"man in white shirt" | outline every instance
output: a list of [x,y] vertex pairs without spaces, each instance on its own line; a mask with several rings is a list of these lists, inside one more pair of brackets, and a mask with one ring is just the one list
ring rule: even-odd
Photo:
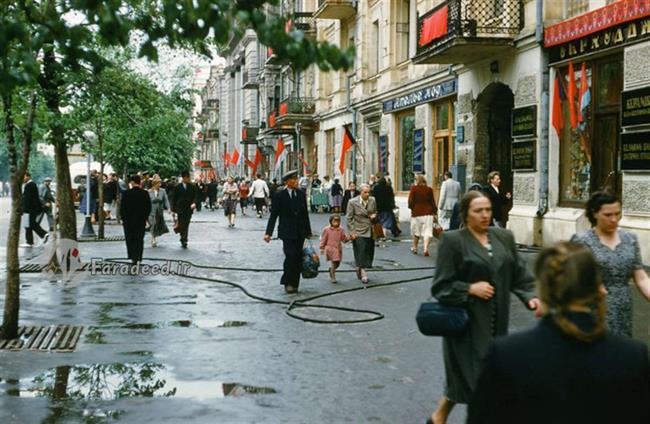
[[462,190],[459,182],[454,180],[451,172],[447,170],[444,174],[444,180],[441,187],[439,202],[439,206],[442,212],[439,216],[440,224],[444,230],[448,230],[450,225],[450,221],[455,204],[458,202],[461,195]]
[[266,182],[262,179],[261,174],[256,174],[256,180],[252,183],[250,191],[254,201],[257,213],[258,218],[262,218],[263,209],[266,204],[266,200],[270,195],[270,191],[268,186]]

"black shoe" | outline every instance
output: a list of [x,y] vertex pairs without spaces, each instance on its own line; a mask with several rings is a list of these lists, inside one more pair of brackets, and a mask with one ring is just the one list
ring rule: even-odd
[[181,243],[181,245],[183,249],[187,249],[188,246],[187,243]]
[[289,294],[292,294],[297,292],[297,288],[293,286],[289,285],[285,285],[285,292]]

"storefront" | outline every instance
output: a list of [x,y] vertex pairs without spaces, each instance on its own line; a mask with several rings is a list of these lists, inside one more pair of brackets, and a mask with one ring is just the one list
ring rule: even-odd
[[[650,55],[650,4],[623,0],[545,29],[545,45],[549,55],[552,81],[550,113],[550,191],[553,208],[544,218],[544,244],[570,237],[571,234],[585,229],[588,225],[581,211],[590,195],[597,190],[611,190],[623,199],[624,218],[620,225],[635,232],[639,237],[642,246],[650,246],[650,73],[647,68]],[[644,249],[644,262],[650,263],[650,249]]]
[[429,183],[437,192],[442,181],[441,176],[454,162],[454,146],[455,130],[454,105],[457,89],[457,80],[453,79],[433,84],[389,100],[383,102],[383,113],[382,124],[378,138],[378,169],[383,174],[389,173],[392,177],[393,186],[396,192],[404,197],[414,182],[415,174],[424,173]]

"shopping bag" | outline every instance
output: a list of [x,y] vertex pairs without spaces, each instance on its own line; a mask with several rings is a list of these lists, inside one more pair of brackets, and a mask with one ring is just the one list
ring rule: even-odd
[[318,276],[318,272],[320,263],[318,255],[310,241],[303,248],[303,257],[301,274],[303,278],[308,279],[314,278]]

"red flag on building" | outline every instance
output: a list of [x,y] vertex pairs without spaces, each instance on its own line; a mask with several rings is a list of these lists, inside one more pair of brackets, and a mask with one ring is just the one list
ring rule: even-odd
[[236,166],[239,165],[241,156],[237,148],[235,148],[231,158],[230,159],[231,163]]
[[561,137],[561,131],[564,127],[563,112],[563,101],[566,100],[566,96],[563,87],[561,72],[557,71],[554,83],[553,95],[552,116],[552,124],[556,131],[558,137]]
[[577,90],[577,86],[576,84],[573,63],[569,61],[568,78],[569,76],[568,95],[569,107],[571,128],[576,129],[579,122],[579,110],[576,106]]
[[261,150],[257,146],[255,156],[253,162],[253,175],[256,175],[258,166],[262,163],[263,158],[262,155]]
[[344,131],[343,142],[340,159],[339,166],[340,173],[344,175],[345,165],[345,160],[347,151],[353,147],[356,142],[354,138],[347,128],[348,127],[344,127]]
[[229,167],[230,165],[230,156],[228,152],[226,151],[223,156],[224,160],[224,165],[225,167]]
[[283,140],[280,136],[277,141],[276,147],[275,160],[274,169],[277,170],[286,157],[288,153],[285,148]]

